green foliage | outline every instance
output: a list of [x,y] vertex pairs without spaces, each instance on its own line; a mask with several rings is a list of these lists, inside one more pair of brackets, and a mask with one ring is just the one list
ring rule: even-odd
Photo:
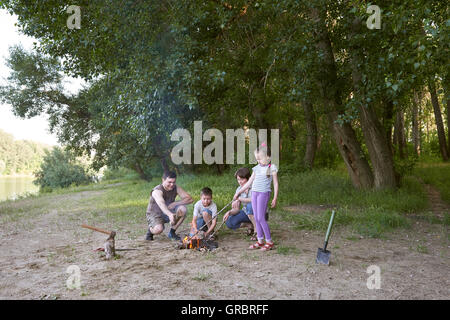
[[278,254],[285,255],[298,255],[300,250],[295,247],[282,246],[278,246],[276,247],[276,251]]
[[[398,228],[409,228],[411,224],[407,217],[397,212],[380,208],[356,209],[344,208],[337,209],[336,217],[334,223],[341,226],[350,226],[351,230],[364,237],[379,238],[384,234]],[[283,214],[284,220],[294,223],[296,230],[313,230],[326,231],[328,226],[331,214],[331,209],[322,213]]]
[[419,160],[418,156],[413,155],[406,157],[402,159],[396,155],[394,158],[394,164],[396,171],[399,176],[400,177],[404,177],[408,175],[411,175],[413,171]]
[[450,213],[445,213],[444,218],[443,224],[446,226],[450,226]]
[[50,149],[50,147],[43,144],[25,140],[14,140],[13,136],[1,130],[0,131],[0,175],[29,174],[31,174],[38,169],[43,160],[44,155],[46,150]]
[[132,170],[127,168],[120,167],[115,169],[111,168],[108,168],[103,171],[103,176],[102,180],[114,180],[118,179],[123,180],[136,179],[140,178],[136,175],[136,172]]
[[418,167],[414,169],[414,174],[421,178],[427,184],[429,184],[437,188],[440,193],[442,199],[450,205],[450,164],[448,163],[431,162],[427,163],[421,163]]
[[280,181],[288,178],[289,182],[287,187],[283,189],[283,201],[286,205],[299,203],[306,204],[320,204],[333,205],[346,208],[357,207],[369,208],[371,207],[389,211],[389,210],[401,213],[410,212],[419,209],[423,209],[427,207],[427,202],[424,198],[424,192],[419,182],[409,177],[405,177],[402,183],[402,187],[397,190],[381,190],[371,191],[357,190],[353,188],[346,173],[340,170],[320,169],[293,175],[289,175],[285,177],[281,176]]
[[20,46],[14,46],[9,49],[10,56],[7,60],[7,66],[14,71],[8,77],[8,86],[0,86],[0,97],[3,102],[9,103],[13,103],[13,111],[17,116],[24,117],[32,117],[38,115],[48,109],[50,113],[53,108],[60,107],[66,102],[67,98],[61,93],[62,89],[62,81],[63,77],[59,68],[58,59],[54,57],[43,56],[35,52],[28,53]]
[[[367,1],[274,1],[264,0],[248,3],[242,0],[218,1],[146,1],[124,0],[118,5],[106,0],[81,0],[82,24],[80,29],[71,30],[66,26],[68,2],[62,0],[46,1],[38,4],[24,0],[1,1],[2,7],[18,16],[18,24],[24,33],[39,40],[32,53],[27,53],[19,48],[13,48],[8,63],[13,72],[6,87],[1,88],[0,97],[13,106],[17,115],[28,117],[43,113],[49,114],[52,128],[66,145],[78,155],[95,153],[94,166],[97,170],[103,166],[132,168],[148,181],[160,169],[170,167],[171,134],[175,128],[185,128],[192,131],[193,120],[204,120],[204,129],[214,127],[224,132],[224,128],[280,128],[282,144],[281,157],[292,171],[301,170],[307,131],[301,108],[305,101],[312,101],[319,127],[321,143],[316,158],[317,167],[336,167],[338,158],[335,141],[328,132],[329,124],[324,119],[330,110],[325,98],[335,98],[340,122],[349,122],[355,127],[359,125],[361,108],[371,108],[384,120],[388,102],[393,104],[396,110],[406,110],[406,99],[414,89],[422,88],[430,79],[443,83],[448,80],[448,8],[443,1],[433,0],[381,1],[377,3],[382,9],[382,27],[379,31],[365,28]],[[321,27],[310,12],[317,8],[332,46],[336,79],[330,79],[324,71],[324,55],[316,46],[324,37]],[[68,95],[62,91],[60,71],[85,79],[88,85],[76,95]],[[398,163],[397,168],[403,175],[410,169],[410,164]],[[372,138],[360,135],[361,145],[370,145]]]
[[93,176],[88,172],[87,165],[79,160],[77,160],[75,156],[69,152],[58,147],[54,147],[51,152],[47,151],[40,169],[35,173],[36,179],[33,183],[48,191],[55,188],[65,188],[74,185],[86,184],[93,181]]

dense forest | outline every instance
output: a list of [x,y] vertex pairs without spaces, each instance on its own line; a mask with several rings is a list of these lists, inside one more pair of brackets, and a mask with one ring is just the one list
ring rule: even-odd
[[[200,170],[192,165],[175,166],[171,161],[170,152],[176,142],[171,141],[171,133],[179,127],[192,131],[194,120],[202,120],[204,128],[228,129],[247,128],[280,130],[280,159],[284,172],[304,170],[319,166],[332,167],[343,161],[355,188],[398,188],[402,176],[420,156],[433,154],[448,162],[450,153],[449,7],[442,0],[379,0],[376,4],[380,9],[380,28],[369,28],[367,21],[371,16],[367,1],[311,1],[221,0],[199,1],[79,0],[79,17],[73,17],[76,11],[67,11],[68,1],[33,2],[22,0],[6,0],[1,2],[3,8],[18,16],[18,24],[24,34],[35,37],[38,41],[30,53],[17,46],[10,49],[8,64],[12,71],[8,85],[0,88],[0,99],[12,105],[17,116],[30,117],[43,113],[49,114],[51,129],[69,149],[81,154],[95,152],[94,167],[121,166],[135,169],[142,178],[149,179],[155,169]],[[83,78],[88,84],[75,95],[63,91],[63,74]],[[80,20],[79,28],[69,27],[71,18]],[[212,167],[221,173],[227,165],[217,164]]]
[[0,130],[0,175],[13,175],[18,174],[31,175],[39,168],[43,160],[45,154],[45,150],[49,150],[51,147],[47,145],[31,141],[23,140],[15,140],[12,135]]

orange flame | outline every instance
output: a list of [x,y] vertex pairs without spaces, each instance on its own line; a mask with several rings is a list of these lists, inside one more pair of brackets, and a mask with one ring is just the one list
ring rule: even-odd
[[194,239],[191,239],[186,236],[183,240],[183,244],[189,249],[194,249],[195,247],[193,240],[196,240],[196,248],[199,248],[200,246],[200,240],[198,238]]

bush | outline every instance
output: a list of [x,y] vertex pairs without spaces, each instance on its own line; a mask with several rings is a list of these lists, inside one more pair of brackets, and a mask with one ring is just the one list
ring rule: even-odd
[[394,158],[394,164],[395,170],[400,177],[401,178],[412,174],[413,171],[419,160],[417,156],[413,155],[403,159],[401,158],[397,155],[395,155]]
[[41,189],[49,191],[53,188],[63,188],[75,185],[85,184],[93,181],[93,176],[88,174],[88,170],[86,165],[77,160],[72,154],[67,151],[57,147],[55,147],[50,151],[46,151],[43,162],[39,171],[35,172],[36,180],[33,181],[34,184],[39,185]]
[[134,171],[130,169],[122,167],[118,167],[120,168],[106,168],[103,173],[103,180],[113,180],[120,179],[124,180],[129,179],[139,179],[139,175]]

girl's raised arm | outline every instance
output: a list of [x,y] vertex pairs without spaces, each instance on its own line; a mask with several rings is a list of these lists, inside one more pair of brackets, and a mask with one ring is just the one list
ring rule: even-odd
[[279,185],[277,175],[277,173],[275,172],[272,173],[273,177],[274,191],[274,196],[271,205],[271,206],[273,209],[276,205],[278,195]]

